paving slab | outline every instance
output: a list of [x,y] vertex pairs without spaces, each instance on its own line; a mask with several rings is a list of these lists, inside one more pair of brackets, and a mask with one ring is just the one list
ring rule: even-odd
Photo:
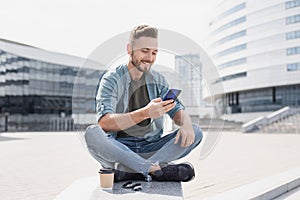
[[151,200],[182,200],[183,196],[182,187],[180,182],[159,182],[153,181],[154,182],[137,181],[133,182],[141,183],[143,189],[140,191],[134,191],[130,189],[125,189],[121,186],[126,182],[122,182],[114,183],[114,188],[109,190],[105,189],[101,189],[99,185],[99,176],[92,177],[82,178],[76,181],[58,195],[55,200],[91,200],[109,200],[113,199],[132,200],[138,200],[142,199]]
[[[100,165],[96,160],[92,158],[88,152],[83,146],[77,132],[27,132],[25,133],[1,133],[0,136],[9,137],[11,140],[0,140],[0,200],[14,200],[18,199],[27,200],[53,200],[63,191],[73,183],[81,178],[97,176]],[[232,133],[227,132],[223,133],[218,143],[212,152],[204,159],[199,158],[201,146],[198,147],[187,156],[178,162],[190,162],[194,165],[196,177],[193,181],[182,183],[184,200],[201,200],[256,181],[300,166],[300,134],[241,134],[240,132]],[[80,189],[85,190],[81,185]],[[146,196],[140,199],[148,198]],[[98,186],[94,185],[94,189]]]

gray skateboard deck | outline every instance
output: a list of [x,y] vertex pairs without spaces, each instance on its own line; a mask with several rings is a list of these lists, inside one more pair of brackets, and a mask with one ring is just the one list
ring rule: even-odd
[[126,189],[122,188],[122,187],[125,182],[120,182],[114,183],[114,186],[112,190],[105,190],[101,189],[99,185],[100,181],[98,176],[93,177],[83,178],[76,181],[58,195],[54,200],[110,200],[114,199],[131,200],[141,200],[145,199],[150,200],[183,200],[182,186],[180,182],[158,182],[154,181],[150,182],[140,181],[132,181],[135,183],[141,183],[143,189],[140,191],[134,191],[130,189]]

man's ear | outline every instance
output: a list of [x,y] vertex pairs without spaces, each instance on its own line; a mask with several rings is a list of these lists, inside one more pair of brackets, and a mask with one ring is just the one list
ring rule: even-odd
[[132,46],[129,42],[127,45],[127,52],[130,56],[132,52]]

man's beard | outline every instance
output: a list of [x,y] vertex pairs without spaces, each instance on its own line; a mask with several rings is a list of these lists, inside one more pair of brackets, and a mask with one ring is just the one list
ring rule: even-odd
[[150,69],[153,63],[152,63],[148,61],[143,61],[149,63],[148,65],[150,66],[145,68],[144,68],[140,66],[142,64],[142,60],[135,59],[135,62],[134,59],[134,55],[132,54],[131,58],[131,62],[136,68],[137,69],[141,72],[148,72]]
[[[150,70],[150,66],[149,69],[145,68],[142,68],[138,63],[133,61],[132,59],[131,62],[136,68],[137,69],[141,72],[147,72]],[[151,67],[151,64],[150,65]]]

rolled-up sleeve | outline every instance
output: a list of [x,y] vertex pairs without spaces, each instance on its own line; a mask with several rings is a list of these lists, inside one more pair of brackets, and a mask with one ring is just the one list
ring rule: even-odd
[[108,75],[109,76],[104,76],[101,81],[100,84],[97,94],[96,99],[96,113],[97,121],[99,121],[105,114],[110,113],[115,113],[117,101],[117,84],[115,83],[113,78]]
[[168,112],[168,114],[171,118],[172,120],[173,118],[178,111],[180,110],[184,110],[185,108],[183,104],[177,99],[175,100],[175,104],[176,104],[174,108]]

